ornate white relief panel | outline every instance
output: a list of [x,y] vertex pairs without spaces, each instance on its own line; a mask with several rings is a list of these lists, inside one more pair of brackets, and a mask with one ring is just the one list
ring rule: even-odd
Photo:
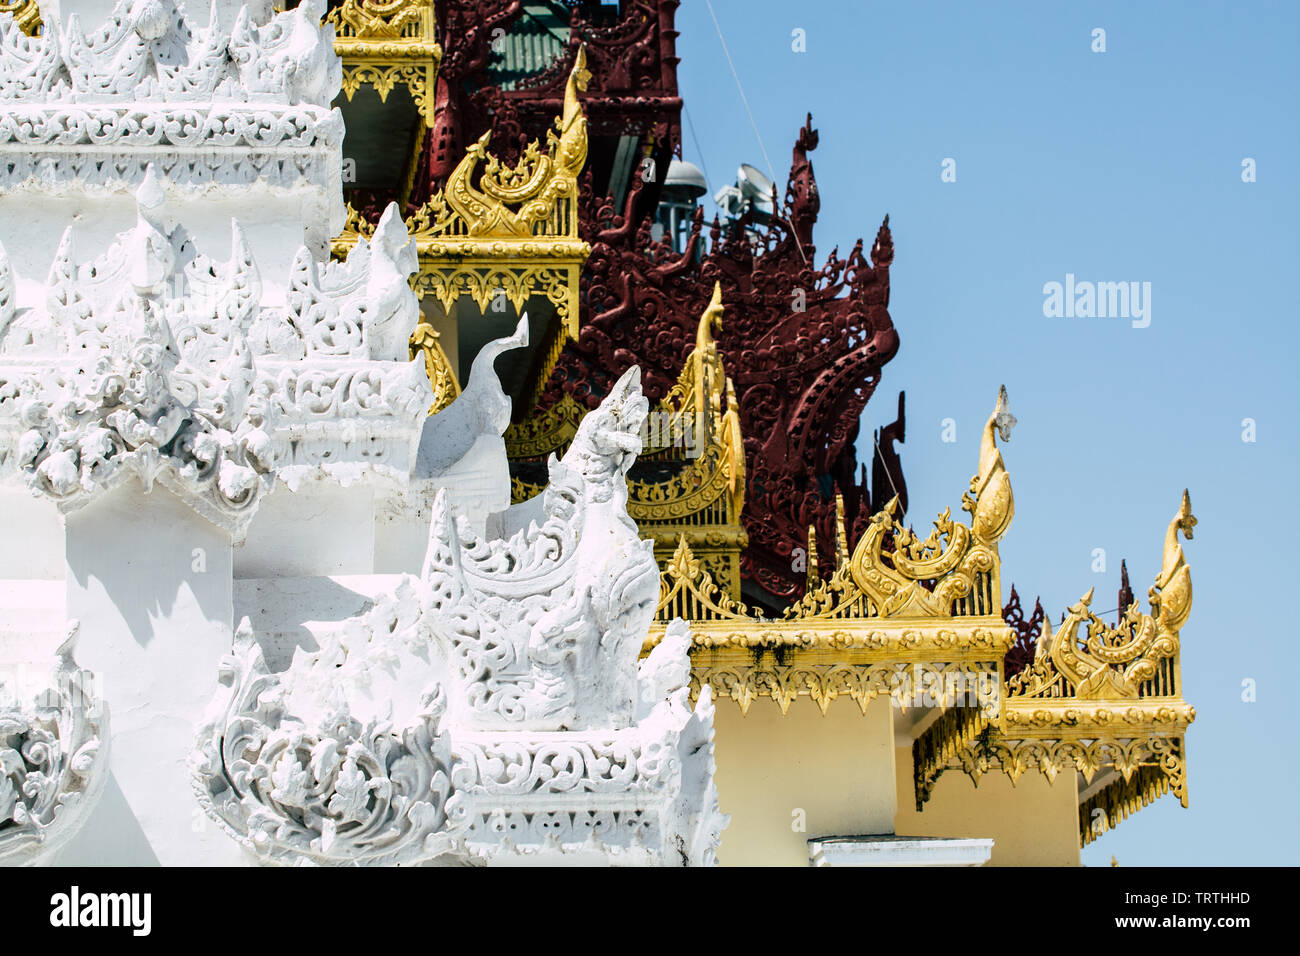
[[49,274],[43,307],[20,309],[14,305],[12,271],[0,248],[0,474],[22,472],[32,488],[70,510],[123,480],[138,479],[146,489],[158,480],[239,541],[260,497],[285,468],[314,469],[352,479],[369,469],[406,479],[432,395],[422,366],[397,346],[419,308],[406,281],[416,261],[400,217],[391,208],[373,242],[357,246],[346,263],[317,264],[301,249],[284,308],[263,308],[260,274],[240,226],[232,222],[230,258],[217,261],[198,251],[183,228],[169,226],[160,179],[152,169],[137,194],[137,224],[91,262],[78,262],[73,228],[67,229]]
[[75,666],[73,655],[78,625],[73,623],[60,649],[49,680],[37,688],[20,679],[18,667],[0,665],[0,867],[46,861],[86,820],[107,777],[108,709],[98,697],[92,674]]
[[552,460],[542,519],[506,538],[484,538],[452,513],[447,492],[438,493],[424,566],[311,652],[299,649],[285,672],[270,674],[250,628],[244,625],[220,678],[227,689],[213,703],[194,758],[196,792],[205,811],[266,862],[290,863],[501,862],[519,855],[596,854],[610,862],[688,864],[710,863],[723,825],[712,782],[712,704],[707,688],[693,712],[688,703],[690,636],[680,621],[646,661],[637,660],[658,596],[658,576],[650,542],[642,542],[626,512],[626,473],[639,449],[639,430],[647,409],[634,368],[585,422],[563,460]]

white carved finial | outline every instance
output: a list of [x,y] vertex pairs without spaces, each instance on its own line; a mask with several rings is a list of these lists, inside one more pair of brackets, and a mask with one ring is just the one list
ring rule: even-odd
[[165,203],[165,194],[155,166],[151,164],[147,167],[144,179],[136,194],[137,204],[137,225],[127,241],[131,282],[137,294],[143,296],[155,296],[163,294],[176,268],[176,255],[170,239],[164,230],[163,210]]
[[132,21],[135,32],[145,41],[154,41],[164,37],[170,26],[171,15],[170,4],[157,0],[135,0],[130,5],[129,15]]
[[528,322],[525,314],[520,320],[513,335],[486,343],[475,357],[466,387],[450,406],[424,420],[417,449],[413,481],[434,481],[448,489],[458,512],[471,518],[481,529],[488,516],[506,509],[510,502],[508,467],[502,435],[510,421],[511,401],[502,388],[494,366],[495,358],[507,350],[524,347],[528,341]]
[[394,268],[406,276],[413,274],[419,267],[415,240],[410,237],[409,231],[395,202],[390,202],[381,216],[373,236],[372,244],[381,248],[388,259],[392,261]]
[[148,216],[158,213],[165,202],[166,198],[162,181],[154,164],[150,163],[146,168],[144,179],[135,194],[140,215]]

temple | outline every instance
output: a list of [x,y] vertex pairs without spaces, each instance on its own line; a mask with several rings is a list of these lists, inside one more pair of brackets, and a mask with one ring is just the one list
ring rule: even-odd
[[907,430],[901,389],[858,460],[860,421],[901,341],[889,309],[893,241],[886,215],[868,242],[818,257],[813,117],[795,132],[785,194],[747,167],[715,196],[726,215],[704,221],[705,177],[683,157],[674,19],[679,0],[289,0],[0,0],[0,501],[7,516],[0,580],[0,862],[153,864],[1078,865],[1081,847],[1170,790],[1187,806],[1185,734],[1196,713],[1180,690],[1180,633],[1191,612],[1192,501],[1172,483],[1161,570],[1142,610],[1124,572],[1113,622],[1092,611],[1093,590],[1057,614],[1025,610],[998,547],[1014,530],[1011,396],[991,378],[974,475],[931,526],[914,529],[899,449]]

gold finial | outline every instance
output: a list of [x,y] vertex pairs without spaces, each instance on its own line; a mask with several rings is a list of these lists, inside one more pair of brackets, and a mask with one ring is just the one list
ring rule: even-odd
[[570,73],[569,84],[566,88],[566,106],[568,99],[569,85],[573,88],[574,92],[585,92],[592,75],[587,68],[587,60],[584,43],[579,46],[574,65]]
[[997,443],[999,437],[1004,442],[1009,440],[1012,429],[1018,422],[1010,412],[1007,391],[1004,384],[1000,389],[996,406],[985,425],[981,438],[978,473],[971,481],[969,493],[963,496],[962,508],[972,514],[972,531],[986,542],[994,542],[1004,534],[1014,514],[1014,503],[1009,480]]
[[1006,387],[1002,384],[995,408],[985,426],[981,439],[979,466],[979,476],[982,485],[986,483],[994,470],[1001,464],[1001,456],[996,446],[995,431],[1002,442],[1008,442],[1012,431],[1018,420],[1009,412],[1009,401]]
[[1167,529],[1162,565],[1161,577],[1167,579],[1174,571],[1182,556],[1181,547],[1177,541],[1177,534],[1180,530],[1187,541],[1193,540],[1193,530],[1198,522],[1191,509],[1189,491],[1184,489],[1179,509]]
[[1177,631],[1189,615],[1192,596],[1190,574],[1178,537],[1180,530],[1186,540],[1192,540],[1194,528],[1198,522],[1191,509],[1189,491],[1184,489],[1179,509],[1168,526],[1164,544],[1161,570],[1148,594],[1153,616],[1171,630]]
[[720,281],[716,280],[710,301],[702,315],[698,327],[696,349],[702,353],[710,352],[715,348],[714,333],[722,331],[724,308]]
[[566,83],[564,103],[562,115],[557,121],[562,137],[568,134],[575,123],[581,122],[585,154],[586,119],[577,95],[586,91],[592,75],[586,68],[585,44],[579,46],[575,61]]
[[816,537],[815,526],[809,525],[808,530],[807,553],[807,586],[811,589],[820,584],[820,576],[818,568]]
[[721,331],[724,310],[720,282],[715,282],[714,289],[709,303],[701,316],[697,332],[696,348],[692,357],[695,367],[695,407],[697,414],[706,414],[709,409],[706,400],[712,390],[713,382],[705,380],[713,377],[713,373],[721,371],[718,359],[716,343],[713,337],[716,322],[716,331]]
[[835,497],[836,513],[836,569],[842,567],[849,557],[845,519],[845,508],[842,494],[837,491]]

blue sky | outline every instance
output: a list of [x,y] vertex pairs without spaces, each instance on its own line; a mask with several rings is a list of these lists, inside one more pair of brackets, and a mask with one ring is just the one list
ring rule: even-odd
[[[1017,515],[1002,545],[1004,592],[1013,581],[1025,599],[1039,594],[1053,618],[1095,584],[1094,610],[1113,608],[1121,557],[1142,600],[1160,565],[1163,534],[1187,486],[1199,523],[1186,551],[1196,589],[1191,618],[1182,633],[1184,694],[1198,712],[1188,736],[1190,810],[1169,795],[1091,845],[1085,864],[1260,864],[1291,863],[1300,847],[1295,816],[1297,713],[1290,701],[1300,627],[1291,599],[1297,589],[1297,315],[1300,3],[905,3],[712,0],[779,183],[784,183],[795,133],[810,110],[822,138],[813,159],[823,205],[816,233],[819,261],[837,244],[844,255],[889,213],[896,246],[890,311],[903,342],[866,414],[873,425],[891,419],[897,390],[907,390],[908,436],[902,455],[917,525],[958,500],[976,464],[979,430],[1004,382],[1019,424],[1003,451],[1016,495]],[[741,161],[767,168],[703,0],[685,0],[677,15],[680,86],[694,130],[686,125],[684,157],[706,167],[712,190],[731,182]],[[1069,273],[1081,280],[1151,282],[1151,325],[1137,329],[1125,318],[1045,318],[1043,286]],[[940,441],[944,418],[957,421],[957,442]],[[955,159],[956,183],[940,181],[946,158]],[[1092,571],[1096,547],[1106,549],[1106,573]],[[1255,160],[1256,182],[1241,181],[1245,158]],[[1105,29],[1106,52],[1092,52],[1095,28]],[[804,30],[806,53],[791,50],[795,29]],[[1242,441],[1245,418],[1255,421],[1256,441]],[[1255,681],[1256,702],[1242,701],[1246,679]]]

